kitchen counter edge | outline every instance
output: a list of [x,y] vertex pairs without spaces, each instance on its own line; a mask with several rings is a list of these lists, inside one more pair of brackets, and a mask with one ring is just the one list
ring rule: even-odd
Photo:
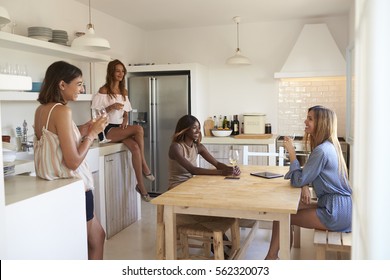
[[246,139],[234,138],[233,136],[223,137],[216,137],[212,136],[208,137],[203,137],[201,143],[204,144],[222,144],[253,145],[264,145],[275,144],[277,139],[278,135],[272,135],[272,137],[265,139]]
[[[5,205],[9,205],[24,200],[61,188],[80,180],[79,178],[63,179],[49,181],[33,176],[17,174],[13,176],[4,177],[5,199]],[[120,143],[114,143],[100,144],[96,142],[89,148],[92,150],[98,149],[99,157],[129,149],[124,144]],[[35,172],[34,163],[33,161],[26,161],[16,161],[15,169],[22,173]]]

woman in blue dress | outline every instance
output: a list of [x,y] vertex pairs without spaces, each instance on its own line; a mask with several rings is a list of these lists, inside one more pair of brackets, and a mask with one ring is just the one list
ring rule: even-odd
[[[285,179],[290,179],[292,186],[302,188],[300,201],[297,214],[291,215],[291,225],[296,225],[301,227],[313,229],[328,230],[340,232],[351,232],[352,208],[352,201],[351,197],[352,191],[348,181],[348,174],[346,164],[343,157],[341,148],[337,136],[337,118],[335,113],[331,110],[322,106],[316,106],[309,108],[305,125],[305,137],[306,147],[310,146],[311,154],[302,169],[297,159],[292,139],[286,137],[284,140],[284,145],[290,156],[291,163],[289,172],[285,175]],[[274,221],[270,247],[265,259],[277,259],[279,248],[279,223]],[[312,202],[309,184],[312,186],[318,199],[317,202]]]

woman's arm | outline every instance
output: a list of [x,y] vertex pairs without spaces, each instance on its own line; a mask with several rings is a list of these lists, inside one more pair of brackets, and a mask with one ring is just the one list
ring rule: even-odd
[[[209,154],[210,157],[212,157],[214,166],[218,166],[221,168],[217,169],[210,169],[202,168],[195,166],[184,157],[182,147],[177,143],[172,143],[170,147],[169,154],[170,159],[175,160],[189,172],[194,175],[225,175],[223,176],[231,175],[233,172],[233,168],[222,164],[217,161]],[[223,168],[224,165],[227,168]],[[198,148],[199,150],[199,146],[198,144]]]
[[78,126],[78,128],[82,137],[86,136],[88,133],[93,122],[91,121],[93,120],[91,120],[86,123]]
[[70,108],[66,106],[59,106],[52,111],[51,121],[53,122],[56,131],[59,138],[60,145],[63,155],[65,164],[68,168],[73,170],[77,169],[84,159],[89,149],[97,135],[104,128],[106,120],[104,118],[100,118],[92,125],[87,133],[84,137],[84,141],[77,143],[76,139],[73,132],[73,128],[72,113]]
[[326,163],[326,155],[323,150],[321,146],[317,146],[312,152],[309,157],[303,168],[299,168],[299,162],[296,160],[291,163],[290,170],[285,176],[286,179],[291,179],[291,185],[297,187],[301,187],[309,184],[313,182],[317,178],[324,168],[324,166]]
[[125,129],[128,125],[128,113],[125,111],[124,110],[123,116],[123,120],[121,125],[119,126],[123,129]]
[[229,169],[233,170],[233,168],[223,163],[216,160],[208,151],[206,147],[202,144],[198,144],[198,151],[201,156],[208,162],[214,166],[219,170]]

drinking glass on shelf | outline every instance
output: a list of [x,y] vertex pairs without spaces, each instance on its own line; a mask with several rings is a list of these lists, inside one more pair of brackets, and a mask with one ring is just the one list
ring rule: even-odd
[[[237,149],[233,149],[233,147],[231,147],[231,149],[229,151],[229,161],[232,165],[233,166],[233,170],[237,167],[237,165],[239,158],[239,151]],[[235,173],[233,172],[232,177],[236,177]]]
[[[92,121],[95,122],[97,118],[101,116],[102,117],[107,117],[107,114],[105,109],[103,105],[101,108],[96,109],[92,109]],[[107,143],[111,141],[110,139],[107,139],[105,134],[104,129],[102,132],[103,136],[103,140],[99,141],[99,143]]]

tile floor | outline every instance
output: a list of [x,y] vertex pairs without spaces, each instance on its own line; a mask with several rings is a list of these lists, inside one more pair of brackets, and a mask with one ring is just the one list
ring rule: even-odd
[[[109,260],[151,260],[155,259],[155,246],[156,224],[156,206],[149,203],[142,202],[142,218],[114,236],[107,240],[105,244],[104,259]],[[248,250],[244,259],[249,260],[263,260],[268,250],[271,234],[271,230],[259,229],[255,237]],[[315,260],[315,249],[313,243],[313,230],[301,229],[301,248],[292,248],[292,259],[299,260]],[[327,253],[327,259],[336,259],[336,254],[332,252]],[[240,233],[245,236],[245,229]],[[342,258],[344,259],[349,257],[343,255]]]

